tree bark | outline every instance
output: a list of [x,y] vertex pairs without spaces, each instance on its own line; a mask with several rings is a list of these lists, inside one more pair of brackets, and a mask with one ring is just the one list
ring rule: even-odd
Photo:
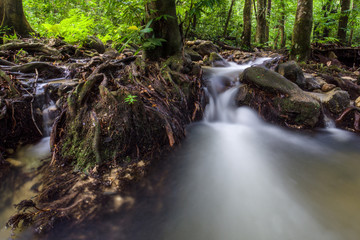
[[252,9],[252,0],[245,0],[245,2],[243,12],[243,18],[244,26],[242,36],[242,44],[243,46],[248,48],[249,50],[251,47],[251,27]]
[[233,8],[235,1],[236,0],[232,0],[231,3],[228,13],[224,28],[223,37],[225,38],[227,35],[227,30],[228,26],[232,13]]
[[349,37],[349,40],[348,43],[350,47],[352,45],[354,30],[354,26],[356,21],[357,13],[357,8],[359,7],[359,3],[360,1],[358,0],[353,0],[352,11],[351,16],[352,14],[351,21],[351,29]]
[[256,43],[260,44],[264,44],[266,41],[266,14],[267,10],[266,5],[266,0],[257,0],[257,13],[256,18],[257,22],[255,39]]
[[265,36],[265,42],[268,42],[269,40],[269,34],[270,18],[271,12],[272,0],[267,0],[267,4],[266,19]]
[[21,37],[29,37],[34,31],[26,19],[23,9],[22,0],[0,0],[0,20],[1,22],[0,27],[5,34],[16,34]]
[[341,0],[341,13],[339,21],[338,30],[337,36],[340,43],[346,43],[347,27],[349,17],[350,1],[351,0]]
[[162,45],[151,49],[145,49],[145,57],[150,60],[157,60],[160,58],[166,58],[170,56],[175,55],[181,51],[182,45],[181,37],[179,27],[177,20],[176,11],[175,0],[150,0],[147,5],[147,12],[149,20],[153,20],[151,26],[153,29],[153,35],[147,37],[151,38],[151,37],[164,39],[167,42],[163,42]]
[[[325,5],[324,5],[322,9],[324,10],[324,18],[327,18],[329,13],[331,12],[332,0],[328,0]],[[326,25],[323,30],[323,39],[330,36],[330,30]],[[326,23],[328,23],[331,21],[327,20]]]
[[305,61],[309,58],[311,50],[310,42],[311,34],[313,19],[313,0],[298,0],[295,22],[293,31],[292,44],[290,55],[291,59],[299,61]]
[[285,48],[286,44],[285,24],[286,17],[286,13],[285,4],[284,0],[280,0],[281,12],[279,27],[280,33],[280,48]]

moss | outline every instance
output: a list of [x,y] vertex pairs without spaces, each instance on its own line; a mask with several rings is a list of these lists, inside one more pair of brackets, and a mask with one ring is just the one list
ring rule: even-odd
[[292,115],[290,119],[296,124],[299,125],[303,125],[311,127],[314,127],[318,120],[320,113],[320,105],[318,102],[314,101],[311,102],[307,101],[299,101],[299,99],[295,99],[291,97],[286,97],[288,98],[275,98],[274,101],[280,108],[280,110],[283,114],[288,115]]

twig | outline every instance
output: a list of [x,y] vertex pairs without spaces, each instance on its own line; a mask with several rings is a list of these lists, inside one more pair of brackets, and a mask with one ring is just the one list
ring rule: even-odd
[[35,78],[34,87],[35,91],[34,89],[34,94],[32,94],[28,93],[32,96],[32,99],[30,103],[30,106],[32,118],[34,124],[36,128],[40,134],[42,137],[43,135],[43,134],[39,127],[38,126],[35,120],[33,110],[33,103],[35,98],[34,95],[36,95],[36,90],[38,78],[39,74],[38,75],[38,71],[39,70],[35,69],[36,74]]

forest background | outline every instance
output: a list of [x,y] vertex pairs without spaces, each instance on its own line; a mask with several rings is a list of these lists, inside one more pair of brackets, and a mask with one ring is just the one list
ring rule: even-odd
[[[249,50],[253,47],[284,48],[290,49],[297,5],[297,1],[291,0],[260,0],[256,1],[244,0],[189,0],[183,1],[176,1],[178,21],[184,39],[200,39],[219,40],[234,46],[240,46],[245,50]],[[146,19],[146,0],[134,1],[104,0],[74,0],[70,1],[56,0],[23,0],[24,10],[30,24],[36,32],[45,37],[63,37],[66,42],[80,44],[90,35],[96,35],[105,43],[111,43],[114,48],[121,50],[130,45],[135,44],[144,48],[156,46],[161,44],[161,39],[146,38],[145,35],[151,33],[152,29]],[[360,41],[359,0],[314,0],[313,5],[313,25],[311,42],[323,44],[337,44],[349,46],[359,46]],[[251,20],[251,40],[250,44],[243,39],[246,14]],[[257,29],[261,26],[266,26],[264,37],[259,39]],[[346,25],[339,26],[342,18],[347,18]],[[339,33],[339,29],[346,33],[345,39]],[[249,4],[251,4],[250,14],[245,11]],[[17,36],[7,36],[11,38]]]

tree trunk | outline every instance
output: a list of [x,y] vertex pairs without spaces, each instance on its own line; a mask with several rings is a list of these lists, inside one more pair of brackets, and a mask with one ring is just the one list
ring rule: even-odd
[[311,50],[310,42],[311,34],[313,19],[313,0],[298,0],[295,22],[293,31],[292,42],[292,46],[290,54],[290,58],[294,60],[301,61],[305,61],[309,58]]
[[25,16],[23,10],[22,0],[0,0],[0,18],[1,22],[0,27],[6,34],[16,34],[21,37],[27,37],[31,36],[31,33],[34,33],[34,30],[32,29]]
[[256,43],[260,44],[264,44],[266,40],[266,10],[267,12],[266,4],[266,0],[257,0],[257,14],[256,18],[257,22],[255,39]]
[[357,15],[357,8],[359,7],[359,3],[360,1],[358,0],[353,0],[352,11],[351,16],[352,14],[351,19],[351,29],[349,37],[349,46],[353,45],[352,44],[353,39],[354,29],[355,24]]
[[265,42],[268,42],[269,40],[269,30],[270,22],[271,8],[272,2],[271,0],[267,0],[267,4],[266,19],[265,36]]
[[[324,6],[323,5],[322,10],[324,10],[324,18],[327,18],[329,13],[331,13],[332,0],[328,0]],[[324,29],[323,30],[323,39],[330,36],[330,29],[325,25]],[[327,23],[331,22],[327,19],[326,23]]]
[[224,28],[223,37],[225,38],[227,35],[227,30],[228,26],[232,13],[233,6],[235,2],[235,0],[232,0],[231,3],[228,13]]
[[160,58],[166,58],[170,56],[175,55],[181,51],[182,45],[181,37],[176,14],[175,0],[153,0],[148,2],[147,9],[148,19],[153,21],[151,25],[153,29],[153,35],[148,38],[160,38],[165,40],[167,42],[163,42],[161,46],[149,49],[145,49],[145,57],[150,60],[157,60]]
[[243,18],[244,26],[242,36],[242,44],[243,46],[248,48],[249,50],[251,47],[251,27],[252,9],[252,0],[245,0],[245,2],[243,12]]
[[341,0],[341,13],[339,21],[338,30],[337,36],[340,43],[346,43],[346,39],[347,27],[349,17],[350,1],[351,0]]
[[285,4],[284,0],[280,0],[281,12],[279,27],[280,33],[280,48],[285,48],[286,44],[285,24],[286,17],[286,13]]

